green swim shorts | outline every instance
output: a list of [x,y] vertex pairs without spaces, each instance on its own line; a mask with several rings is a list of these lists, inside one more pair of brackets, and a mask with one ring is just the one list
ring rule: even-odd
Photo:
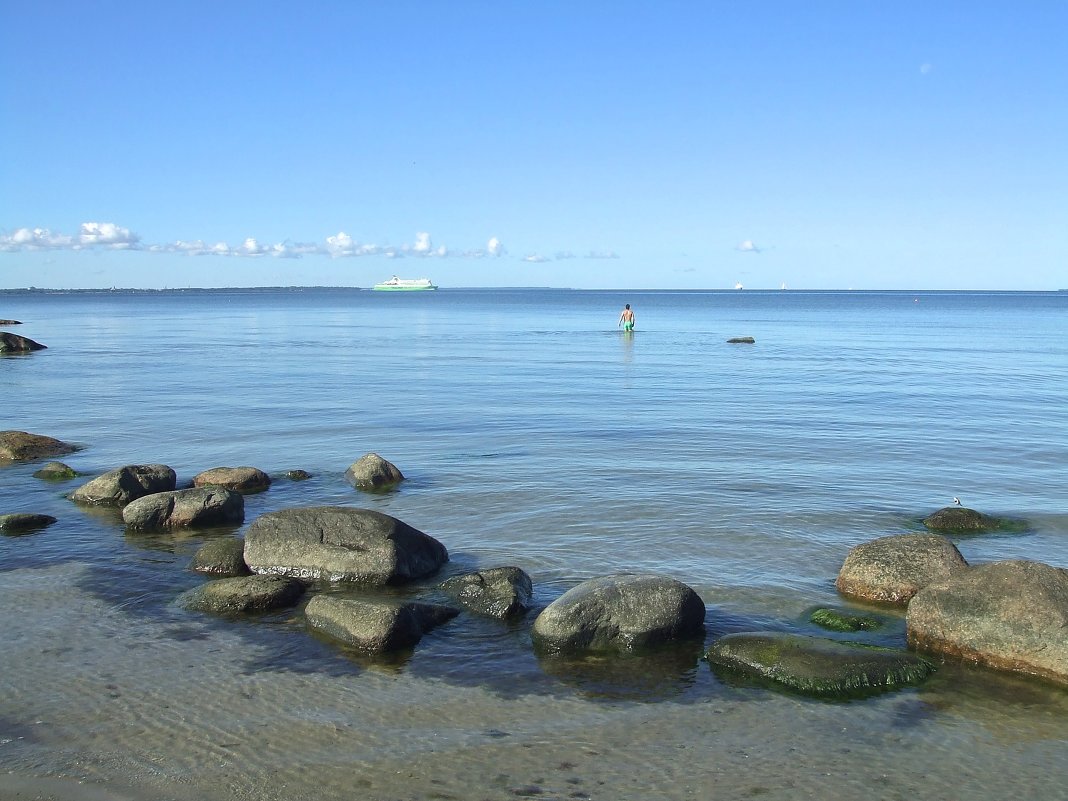
[[634,327],[634,321],[625,321],[623,325],[623,330],[627,332],[632,331]]

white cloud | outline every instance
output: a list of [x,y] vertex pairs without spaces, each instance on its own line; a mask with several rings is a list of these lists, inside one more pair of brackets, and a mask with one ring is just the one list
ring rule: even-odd
[[555,258],[558,260],[563,260],[575,258],[575,254],[570,251],[559,251],[555,253]]
[[116,249],[128,249],[137,247],[140,237],[129,230],[112,223],[85,222],[81,224],[78,241],[81,246],[93,246],[98,245]]
[[610,250],[605,250],[601,251],[589,251],[584,258],[593,259],[616,259],[620,258],[618,254]]
[[525,256],[521,259],[525,262],[536,263],[542,263],[550,261],[550,259],[546,257],[536,254],[529,254]]
[[924,63],[920,65],[919,70],[922,75],[926,75],[931,73],[934,69],[934,65],[930,63]]
[[738,244],[736,249],[742,252],[757,253],[761,253],[762,249],[755,244],[752,240],[745,240]]
[[429,255],[432,250],[432,245],[430,233],[425,232],[419,232],[416,236],[416,242],[412,249],[416,254]]
[[492,237],[487,244],[486,251],[491,256],[498,257],[503,255],[507,252],[502,243],[497,237]]
[[326,237],[326,253],[332,257],[351,256],[357,255],[357,244],[353,238],[344,232],[339,232],[337,235]]

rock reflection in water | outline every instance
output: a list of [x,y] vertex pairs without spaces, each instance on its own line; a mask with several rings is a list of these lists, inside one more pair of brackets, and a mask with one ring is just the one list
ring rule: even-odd
[[589,652],[569,654],[538,655],[538,663],[545,673],[573,688],[585,697],[648,701],[662,701],[677,698],[693,685],[696,680],[702,652],[702,642],[699,638],[632,653],[599,653]]

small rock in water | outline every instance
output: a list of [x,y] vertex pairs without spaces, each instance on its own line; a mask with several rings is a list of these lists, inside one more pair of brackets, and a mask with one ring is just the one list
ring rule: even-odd
[[0,533],[7,535],[21,535],[36,532],[56,522],[56,518],[45,514],[27,513],[0,514]]
[[728,344],[755,344],[755,339],[752,337],[746,336],[744,337],[735,337],[727,340]]

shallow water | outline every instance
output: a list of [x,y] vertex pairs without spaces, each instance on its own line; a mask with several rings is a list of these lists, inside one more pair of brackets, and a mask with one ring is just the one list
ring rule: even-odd
[[[445,542],[452,558],[444,574],[406,593],[430,593],[442,576],[513,563],[531,573],[540,605],[587,577],[623,570],[665,572],[695,587],[709,607],[707,642],[725,632],[759,628],[811,631],[803,613],[815,604],[840,602],[832,583],[849,547],[877,536],[921,528],[919,518],[959,497],[973,509],[1026,521],[1023,532],[963,538],[957,544],[969,562],[1028,557],[1068,567],[1068,511],[1063,504],[1068,448],[1068,294],[716,292],[712,293],[445,290],[410,296],[341,290],[42,294],[0,293],[0,316],[24,320],[17,332],[50,346],[29,356],[0,359],[6,428],[46,434],[86,446],[63,461],[90,476],[127,463],[165,462],[184,480],[211,466],[252,464],[276,475],[300,467],[315,475],[306,483],[277,479],[269,491],[246,498],[246,522],[271,509],[320,504],[360,505],[394,515]],[[856,797],[861,787],[881,798],[1064,797],[1068,744],[1068,693],[1033,682],[947,664],[921,688],[851,703],[818,703],[717,677],[699,657],[700,645],[625,660],[545,661],[531,651],[527,620],[508,626],[461,616],[397,658],[371,661],[307,634],[297,611],[246,622],[218,621],[175,609],[174,596],[204,580],[185,568],[203,540],[242,529],[149,535],[127,534],[115,513],[82,511],[63,497],[80,482],[50,484],[31,477],[38,464],[0,467],[0,512],[49,512],[60,522],[33,536],[0,538],[0,588],[8,647],[0,654],[0,768],[23,775],[80,777],[156,797],[247,798],[680,798],[715,795]],[[344,469],[368,450],[383,454],[409,476],[398,492],[359,494],[343,480]],[[625,301],[637,312],[638,330],[629,337],[612,328]],[[867,641],[901,644],[901,619]],[[727,345],[726,339],[744,334],[756,345]]]

